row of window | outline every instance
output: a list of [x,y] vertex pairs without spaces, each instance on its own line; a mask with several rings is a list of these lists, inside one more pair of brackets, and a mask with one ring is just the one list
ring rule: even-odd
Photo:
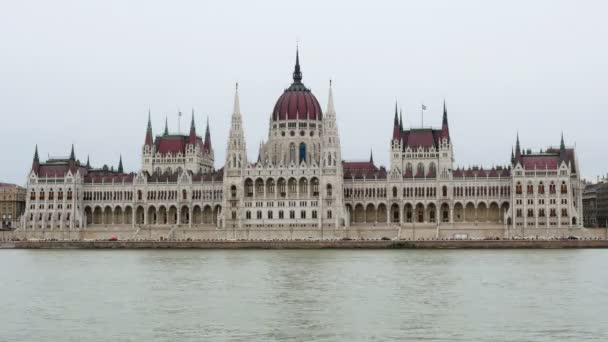
[[[535,216],[535,210],[533,209],[528,209],[526,213],[526,217],[529,218],[534,218]],[[549,211],[549,217],[557,217],[557,209],[555,208],[550,208]],[[538,209],[538,216],[539,218],[546,217],[546,212],[544,208],[540,208],[542,209]],[[561,217],[568,217],[568,209],[566,208],[562,208],[561,211]],[[516,217],[518,218],[522,218],[523,216],[523,209],[517,209],[516,212]]]
[[[526,186],[526,195],[533,195],[535,191],[535,187],[530,181]],[[540,181],[537,187],[537,193],[541,195],[545,195],[545,187],[544,182]],[[548,186],[549,194],[554,195],[556,194],[556,185],[552,180]],[[568,188],[566,182],[562,181],[560,188],[560,194],[568,194]],[[519,195],[523,194],[523,187],[522,183],[518,181],[516,185],[516,194]]]
[[[255,212],[255,218],[259,220],[264,219],[263,215],[263,211],[259,210]],[[307,219],[307,211],[302,209],[299,213],[299,219]],[[271,209],[266,212],[266,219],[274,219],[274,213]],[[288,211],[289,215],[289,219],[296,219],[296,212],[297,211],[293,210]],[[283,210],[279,210],[277,219],[285,219],[285,213]],[[318,215],[316,210],[311,210],[311,219],[317,219]],[[252,219],[252,211],[246,211],[245,215],[246,219]],[[330,219],[332,218],[332,211],[328,209],[327,214],[327,218]],[[233,219],[236,219],[236,214],[237,213],[233,212]]]
[[[53,189],[54,188],[50,188],[48,192],[48,200],[55,200],[55,193]],[[57,200],[63,200],[64,198],[64,192],[60,187],[57,193]],[[38,194],[38,199],[41,200],[45,200],[45,191],[41,188]],[[30,200],[36,200],[36,191],[32,189],[30,196]],[[67,195],[67,200],[72,200],[72,190],[68,188]]]

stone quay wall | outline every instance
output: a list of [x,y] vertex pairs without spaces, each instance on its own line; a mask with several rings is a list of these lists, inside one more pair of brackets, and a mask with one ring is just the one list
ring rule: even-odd
[[304,241],[288,240],[264,241],[228,241],[224,240],[208,241],[16,241],[0,242],[0,249],[546,249],[569,248],[608,248],[608,240],[569,240],[435,240],[413,241],[357,240],[334,240]]
[[379,240],[383,239],[400,240],[435,240],[442,239],[475,240],[491,238],[510,239],[517,238],[540,239],[565,238],[572,236],[588,239],[608,239],[608,228],[545,228],[505,229],[502,225],[474,226],[436,226],[432,225],[416,226],[382,225],[384,226],[353,226],[346,228],[259,228],[219,229],[212,226],[197,228],[162,226],[134,228],[127,226],[88,228],[79,230],[28,230],[0,231],[0,240],[76,240],[81,241],[104,240],[115,238],[119,240],[146,241],[169,240],[275,240],[340,240],[344,239],[363,240]]

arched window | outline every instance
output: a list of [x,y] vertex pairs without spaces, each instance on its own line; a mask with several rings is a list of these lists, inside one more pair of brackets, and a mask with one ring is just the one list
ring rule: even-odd
[[306,145],[305,143],[301,143],[299,146],[299,163],[306,162]]
[[429,172],[428,172],[430,177],[435,177],[436,175],[436,166],[434,162],[431,162],[429,166]]
[[231,197],[234,198],[235,198],[237,194],[237,190],[235,185],[232,185],[231,188]]
[[448,192],[447,186],[443,186],[442,189],[442,195],[443,197],[447,197],[449,195],[447,194]]
[[392,195],[393,197],[397,197],[398,192],[396,187],[393,187],[392,190]]
[[517,182],[516,187],[516,194],[521,195],[522,193],[522,186],[521,182]]
[[296,158],[295,144],[291,143],[289,147],[289,163],[294,162],[295,164]]
[[412,171],[412,164],[408,162],[406,165],[406,173],[411,173]]
[[567,194],[567,186],[565,182],[563,181],[562,180],[561,189],[561,194]]
[[326,192],[328,197],[331,197],[332,195],[332,186],[331,184],[327,184],[326,187]]
[[187,199],[187,192],[184,188],[182,191],[182,199],[185,200]]
[[424,164],[422,163],[418,163],[417,167],[417,171],[416,175],[421,176],[425,175],[424,174]]

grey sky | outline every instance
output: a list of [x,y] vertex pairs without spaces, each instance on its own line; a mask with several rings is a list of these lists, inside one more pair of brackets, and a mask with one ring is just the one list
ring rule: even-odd
[[0,6],[0,104],[1,134],[0,181],[24,183],[31,164],[34,146],[37,142],[42,159],[50,155],[68,155],[71,142],[75,144],[77,157],[84,162],[88,153],[94,166],[117,163],[121,152],[126,170],[139,171],[141,146],[144,140],[148,108],[152,110],[154,134],[160,134],[167,114],[172,132],[177,129],[177,109],[188,114],[182,119],[182,131],[188,125],[191,108],[195,109],[199,133],[203,133],[206,116],[210,118],[217,169],[223,165],[235,81],[240,83],[241,105],[250,158],[255,159],[259,141],[267,135],[269,114],[284,88],[290,84],[297,38],[300,42],[303,79],[325,108],[329,81],[332,77],[344,159],[366,159],[373,147],[375,160],[387,166],[395,99],[404,110],[407,126],[420,126],[420,104],[426,103],[425,124],[440,125],[442,100],[446,98],[457,166],[508,164],[517,129],[523,146],[536,149],[558,144],[563,129],[567,145],[576,145],[583,176],[590,178],[608,172],[607,143],[608,38],[607,3],[603,1],[318,1],[4,1]]

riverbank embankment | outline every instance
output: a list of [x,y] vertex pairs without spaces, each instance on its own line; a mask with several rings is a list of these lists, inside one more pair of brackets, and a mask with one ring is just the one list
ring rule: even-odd
[[419,241],[397,240],[329,240],[301,241],[287,240],[279,241],[275,240],[263,241],[238,241],[216,240],[214,241],[8,241],[0,242],[0,248],[5,249],[548,249],[571,248],[608,248],[608,240],[429,240]]

